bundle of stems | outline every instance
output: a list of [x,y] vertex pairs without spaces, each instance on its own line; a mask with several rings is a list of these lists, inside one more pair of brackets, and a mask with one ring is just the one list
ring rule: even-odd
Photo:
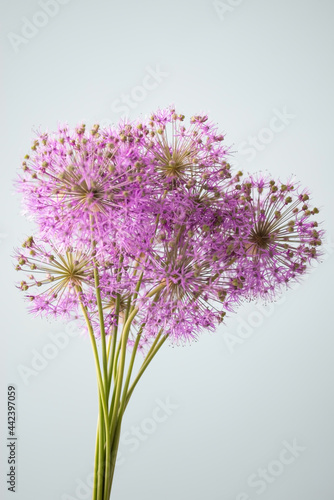
[[[160,330],[145,356],[136,375],[133,377],[133,368],[139,344],[145,325],[141,325],[135,339],[134,345],[131,354],[127,348],[127,344],[132,323],[138,312],[138,307],[134,304],[141,281],[139,280],[136,292],[129,296],[126,311],[120,323],[120,294],[117,295],[115,308],[116,322],[111,335],[106,336],[104,321],[104,315],[99,285],[99,274],[96,264],[94,270],[95,290],[101,336],[100,353],[88,311],[82,299],[82,290],[80,286],[76,288],[82,312],[85,319],[93,351],[96,369],[98,392],[98,404],[99,410],[96,439],[94,474],[93,500],[109,500],[110,496],[120,438],[123,415],[135,388],[146,369],[168,337]],[[148,293],[147,298],[154,298],[166,286],[162,283]],[[127,353],[130,358],[127,363]]]

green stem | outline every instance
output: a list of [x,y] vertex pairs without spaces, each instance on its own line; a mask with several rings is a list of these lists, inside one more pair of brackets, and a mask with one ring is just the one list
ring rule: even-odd
[[115,355],[115,359],[114,359],[112,375],[114,379],[115,381],[117,377],[117,369],[119,356],[122,342],[121,343],[121,339],[120,339],[117,346]]
[[105,391],[107,400],[108,402],[107,385],[108,376],[107,365],[107,361],[106,338],[105,333],[104,318],[102,304],[101,297],[98,271],[95,263],[94,271],[95,287],[97,303],[98,308],[100,328],[102,352],[103,372],[105,384]]
[[[143,277],[143,272],[142,272],[139,279],[137,284],[136,287],[135,292],[132,298],[132,303],[134,304],[136,302]],[[130,309],[130,312],[132,312],[135,306],[133,304]]]
[[121,340],[121,346],[120,359],[118,368],[117,373],[117,380],[115,380],[115,398],[113,404],[113,408],[111,420],[111,428],[110,430],[111,434],[111,438],[113,438],[113,434],[115,430],[117,422],[117,414],[119,409],[121,390],[122,390],[123,376],[124,372],[125,360],[127,341],[132,321],[138,312],[138,308],[135,308],[133,312],[130,315],[123,328]]
[[[145,324],[142,324],[140,329],[137,335],[135,343],[133,349],[131,357],[127,375],[123,391],[123,394],[127,391],[129,384],[136,355],[138,346],[141,336]],[[112,411],[114,406],[115,396],[115,391],[114,389],[110,407],[109,418],[109,424],[111,427]],[[121,408],[122,406],[122,401],[121,403]]]
[[134,363],[137,352],[137,351],[141,336],[141,331],[143,330],[143,326],[140,331],[137,335],[133,348],[131,356],[128,370],[126,379],[124,385],[123,393],[121,402],[120,407],[120,413],[121,417],[119,418],[122,418],[123,413],[125,406],[126,397],[131,377]]
[[108,451],[104,449],[105,437],[103,417],[103,412],[101,400],[101,396],[99,399],[99,456],[97,486],[98,486],[97,495],[97,500],[103,499],[104,488],[105,466],[105,455]]
[[120,439],[121,429],[122,418],[120,418],[118,422],[117,429],[116,427],[115,437],[112,444],[111,453],[111,468],[110,472],[109,483],[107,487],[106,496],[104,500],[109,500],[110,498],[112,483],[115,469],[119,444]]
[[101,398],[103,408],[103,412],[106,426],[108,422],[107,417],[108,414],[107,409],[107,404],[105,398],[103,383],[100,366],[98,353],[94,333],[88,315],[87,310],[85,306],[82,301],[81,296],[82,291],[80,287],[77,287],[78,294],[81,308],[86,321],[91,342],[93,350],[93,353],[95,361],[97,376],[98,386]]
[[[98,310],[101,336],[102,355],[103,371],[105,384],[107,380],[107,362],[106,341],[104,319],[100,288],[99,277],[97,265],[97,261],[95,256],[96,242],[93,238],[94,232],[94,224],[93,217],[90,213],[89,220],[90,220],[91,234],[91,239],[92,247],[94,251],[93,256],[94,274],[95,290]],[[106,387],[105,385],[105,390],[107,395]]]
[[99,427],[100,417],[99,415],[98,420],[96,438],[95,456],[94,465],[94,476],[93,493],[92,500],[97,500],[98,482],[98,477],[99,457]]
[[125,411],[130,399],[133,392],[140,379],[148,366],[161,347],[167,339],[169,335],[166,335],[161,338],[159,342],[157,342],[154,349],[152,351],[152,346],[144,361],[139,371],[130,388],[127,393],[123,411]]
[[125,324],[129,316],[130,311],[131,307],[131,300],[132,302],[131,294],[128,298],[127,302],[127,306],[125,311],[124,320],[124,324]]
[[107,390],[107,395],[109,401],[109,399],[111,384],[112,380],[113,368],[115,361],[115,354],[117,338],[118,328],[118,320],[120,304],[120,298],[119,294],[117,294],[115,311],[116,321],[117,322],[113,329],[112,338],[112,342],[111,351],[110,355],[108,350],[109,363],[108,367]]

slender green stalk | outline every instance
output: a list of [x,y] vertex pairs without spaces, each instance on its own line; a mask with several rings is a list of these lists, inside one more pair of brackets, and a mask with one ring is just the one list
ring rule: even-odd
[[111,468],[110,472],[109,483],[107,488],[106,495],[104,500],[109,500],[110,498],[112,484],[116,463],[117,455],[119,444],[120,439],[121,429],[122,418],[120,418],[117,427],[111,450]]
[[85,318],[92,346],[96,367],[98,386],[101,398],[103,408],[103,412],[106,426],[108,425],[108,421],[107,417],[108,413],[107,408],[107,403],[105,397],[104,389],[101,371],[100,366],[98,353],[94,334],[93,329],[88,316],[87,310],[85,306],[82,301],[81,296],[82,291],[80,287],[75,287],[77,288],[80,304],[83,314]]
[[122,398],[120,406],[120,418],[122,418],[123,408],[124,410],[125,405],[126,397],[131,377],[134,363],[137,352],[137,351],[141,336],[141,331],[139,334],[138,332],[133,348],[131,356],[128,370],[126,378],[124,385]]
[[100,423],[100,443],[105,443],[105,449],[100,446],[99,455],[100,470],[98,484],[98,494],[102,500],[109,483],[110,467],[110,448],[109,425],[109,421],[108,402],[109,398],[108,383],[108,367],[104,318],[99,283],[99,277],[97,268],[95,266],[94,272],[96,296],[99,316],[99,320],[101,336],[102,355],[105,399],[107,407],[107,415],[104,424],[102,418],[102,412],[100,407],[101,420]]
[[119,356],[122,343],[120,338],[117,346],[115,356],[112,373],[114,380],[116,380],[117,376],[117,369]]
[[135,388],[146,369],[152,360],[166,340],[167,340],[168,336],[166,335],[161,338],[160,342],[156,344],[156,348],[151,352],[150,356],[147,355],[140,369],[129,390],[128,391],[125,402],[123,412],[126,408],[128,404],[132,394]]
[[127,306],[125,311],[124,320],[124,324],[125,324],[129,316],[130,311],[131,307],[131,296],[129,296],[127,302]]
[[117,373],[117,380],[115,380],[115,399],[113,404],[113,408],[111,420],[111,427],[110,432],[113,439],[113,434],[115,430],[117,422],[117,415],[119,407],[120,401],[120,397],[122,388],[125,360],[127,341],[132,321],[138,312],[138,308],[135,308],[133,312],[130,315],[123,328],[121,342],[121,346],[120,359],[118,368]]
[[[139,279],[137,284],[136,286],[135,293],[133,295],[132,300],[132,304],[135,304],[135,303],[137,299],[139,290],[142,282],[143,276],[143,272],[142,272]],[[135,306],[133,305],[132,305],[130,309],[130,312],[132,312]]]
[[116,301],[115,314],[116,320],[116,324],[113,329],[111,347],[111,352],[109,352],[109,348],[107,355],[109,360],[108,364],[107,387],[107,398],[109,402],[109,398],[110,392],[113,370],[113,369],[115,361],[115,355],[117,338],[118,328],[118,320],[120,305],[120,298],[119,294],[117,294]]
[[[97,303],[99,318],[101,338],[102,355],[103,371],[104,379],[106,383],[108,378],[107,363],[106,336],[105,333],[104,318],[101,297],[98,271],[95,262],[94,267],[94,273],[95,287]],[[105,386],[106,397],[107,399],[107,386]]]
[[94,464],[94,476],[93,493],[92,500],[97,500],[98,481],[98,477],[99,457],[99,429],[100,417],[99,415],[98,419],[96,437],[95,457]]
[[103,418],[103,412],[101,400],[101,396],[99,399],[99,446],[98,466],[98,470],[97,487],[98,487],[97,494],[97,499],[99,500],[103,498],[104,487],[105,467],[105,462],[107,450],[104,449],[105,437],[105,428]]
[[112,335],[109,335],[107,343],[107,360],[109,360],[110,351],[111,347],[111,341]]
[[[107,363],[106,344],[105,331],[104,318],[101,297],[98,271],[96,258],[93,252],[94,257],[93,259],[94,269],[94,273],[95,291],[97,303],[99,318],[101,338],[102,354],[102,358],[104,379],[107,380]],[[94,223],[92,215],[89,216],[90,221],[92,241],[92,246],[95,253],[96,243],[93,238],[94,230]]]
[[117,379],[114,379],[114,388],[111,400],[109,411],[109,428],[111,428],[112,417],[113,415],[114,404],[115,400],[116,392]]

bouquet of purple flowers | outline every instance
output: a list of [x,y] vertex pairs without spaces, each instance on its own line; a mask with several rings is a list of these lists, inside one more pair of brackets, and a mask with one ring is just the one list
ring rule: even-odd
[[[84,124],[71,131],[66,125],[54,133],[41,133],[33,143],[30,154],[25,156],[17,186],[22,195],[26,213],[36,222],[36,234],[28,238],[16,252],[17,268],[26,274],[18,287],[24,292],[32,313],[66,319],[74,316],[82,318],[91,341],[97,371],[99,411],[95,457],[93,500],[109,500],[120,436],[123,415],[138,381],[165,341],[175,344],[185,343],[194,339],[204,330],[213,330],[244,300],[271,300],[291,283],[304,275],[313,259],[318,259],[323,233],[314,217],[320,211],[310,205],[309,193],[291,178],[283,182],[262,175],[243,177],[242,172],[233,172],[228,162],[229,148],[224,145],[224,137],[206,116],[193,116],[188,126],[184,125],[184,116],[169,108],[155,112],[148,120],[122,123],[114,128],[101,129],[96,124],[88,133]],[[139,372],[133,373],[135,359],[139,352],[142,357]]]

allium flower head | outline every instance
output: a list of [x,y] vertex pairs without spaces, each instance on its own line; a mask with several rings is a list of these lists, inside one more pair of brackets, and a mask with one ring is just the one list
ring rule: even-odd
[[176,113],[173,107],[166,110],[160,110],[152,115],[147,125],[139,124],[145,132],[143,145],[148,150],[145,158],[153,168],[161,182],[166,182],[172,186],[185,184],[189,187],[193,187],[198,181],[202,182],[205,179],[209,179],[213,173],[221,178],[229,177],[225,159],[229,149],[221,144],[224,139],[223,134],[218,134],[215,126],[208,123],[208,116],[193,116],[188,127],[184,125],[185,116]]
[[[57,133],[41,134],[32,146],[32,153],[26,156],[22,164],[23,172],[18,183],[18,189],[22,192],[25,209],[39,225],[43,235],[48,238],[57,239],[65,244],[73,244],[73,236],[76,235],[79,241],[86,243],[91,239],[91,219],[97,225],[108,221],[109,231],[115,229],[122,219],[124,210],[128,210],[139,199],[136,193],[140,190],[135,162],[128,147],[123,144],[117,132],[109,133],[107,138],[101,138],[98,125],[94,126],[90,132],[86,132],[84,124],[71,131],[67,126],[59,128]],[[139,182],[144,182],[142,176]]]
[[28,292],[27,297],[32,303],[30,308],[32,312],[39,312],[53,315],[58,313],[60,315],[77,309],[78,302],[75,288],[80,287],[91,286],[93,277],[92,254],[86,255],[80,251],[76,251],[72,248],[68,248],[64,254],[60,253],[52,243],[35,242],[33,237],[29,237],[23,244],[21,249],[16,250],[17,270],[21,270],[26,272],[27,276],[26,280],[21,281],[19,288],[24,292]]
[[249,213],[250,220],[249,229],[242,231],[235,245],[244,250],[238,261],[238,270],[245,282],[246,289],[251,297],[262,296],[269,296],[274,297],[276,292],[282,285],[286,286],[290,282],[297,279],[305,273],[309,264],[320,256],[321,240],[323,233],[314,217],[320,212],[316,207],[312,208],[308,191],[300,188],[299,184],[292,179],[284,183],[269,178],[257,177],[250,177],[239,186],[244,204],[243,208]]

